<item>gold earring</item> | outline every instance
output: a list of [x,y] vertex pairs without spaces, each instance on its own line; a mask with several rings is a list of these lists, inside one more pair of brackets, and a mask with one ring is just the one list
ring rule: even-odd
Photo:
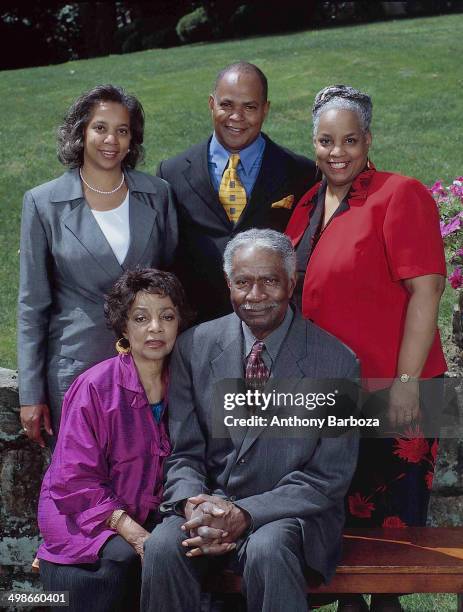
[[369,157],[367,157],[367,168],[370,169],[371,169],[372,166],[370,162]]
[[[119,354],[129,354],[131,351],[130,345],[127,339],[123,337],[122,337],[116,342],[115,346],[116,350]],[[125,346],[121,343],[126,343],[126,346]]]

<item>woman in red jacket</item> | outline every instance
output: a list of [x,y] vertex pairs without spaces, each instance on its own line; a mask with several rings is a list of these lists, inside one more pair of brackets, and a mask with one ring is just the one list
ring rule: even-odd
[[[364,389],[376,393],[369,398],[386,397],[389,430],[393,432],[405,427],[404,433],[394,438],[362,439],[358,469],[347,498],[348,526],[423,526],[425,521],[438,443],[419,436],[420,380],[439,377],[447,370],[437,327],[438,308],[445,281],[445,261],[437,208],[424,186],[415,179],[391,173],[377,171],[368,158],[372,104],[368,95],[348,86],[338,85],[325,88],[316,96],[313,108],[314,143],[317,164],[324,178],[303,196],[293,213],[286,231],[296,248],[299,280],[297,293],[304,316],[338,337],[355,351],[360,360]],[[401,610],[398,598],[375,597],[370,610],[383,611]],[[359,597],[340,600],[339,610],[354,612],[368,609],[364,599]]]

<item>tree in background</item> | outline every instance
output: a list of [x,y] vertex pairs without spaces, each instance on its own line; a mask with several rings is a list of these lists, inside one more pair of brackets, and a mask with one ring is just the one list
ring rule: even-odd
[[34,4],[28,5],[2,3],[0,11],[0,68],[7,69],[43,65],[61,62],[78,57],[76,50],[79,44],[80,28],[77,22],[77,13],[75,5],[41,0],[37,0]]
[[116,34],[116,45],[120,53],[127,53],[157,47],[175,46],[180,43],[175,30],[177,23],[182,16],[190,10],[193,4],[191,0],[157,0],[149,2],[142,2],[134,0],[125,0],[119,3],[119,29]]
[[7,69],[52,64],[80,58],[88,58],[116,53],[125,53],[157,47],[175,46],[181,42],[186,43],[289,31],[328,26],[332,24],[364,22],[393,17],[425,15],[462,10],[462,0],[410,0],[403,2],[372,2],[365,0],[354,2],[337,2],[314,0],[163,0],[140,1],[134,0],[65,2],[58,0],[38,0],[33,4],[3,1],[0,11],[0,68]]
[[76,16],[80,32],[79,43],[76,51],[78,58],[88,58],[107,55],[115,52],[115,35],[118,27],[117,18],[117,14],[120,3],[114,2],[99,1],[95,2],[87,1],[78,3],[77,8]]

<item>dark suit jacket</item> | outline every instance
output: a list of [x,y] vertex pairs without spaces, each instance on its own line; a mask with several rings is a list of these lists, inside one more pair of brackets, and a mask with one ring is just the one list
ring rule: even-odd
[[261,169],[253,189],[251,197],[240,219],[235,225],[230,222],[211,182],[208,167],[208,139],[171,159],[161,162],[156,174],[169,182],[172,187],[178,207],[179,239],[175,270],[186,290],[190,303],[198,312],[198,322],[209,320],[231,312],[229,294],[222,269],[222,257],[227,242],[239,232],[252,228],[269,228],[284,231],[291,214],[291,208],[272,207],[272,204],[280,201],[287,196],[294,196],[293,208],[302,195],[315,181],[315,164],[310,160],[277,145],[264,135],[266,143]]
[[[202,493],[215,494],[229,498],[251,515],[254,530],[267,523],[283,518],[295,517],[300,521],[303,535],[303,547],[307,564],[328,578],[332,575],[339,556],[344,519],[344,500],[357,460],[358,436],[353,431],[335,438],[321,437],[319,429],[311,428],[301,437],[270,437],[265,434],[267,427],[231,428],[229,437],[218,437],[212,423],[213,415],[224,416],[223,403],[217,403],[215,396],[217,383],[222,380],[243,378],[243,337],[240,320],[234,313],[225,317],[202,324],[182,334],[176,344],[171,361],[169,397],[169,427],[173,450],[166,463],[167,475],[162,510],[169,511],[181,500]],[[353,353],[338,340],[296,313],[274,364],[274,379],[331,378],[355,379],[359,373],[358,363]]]

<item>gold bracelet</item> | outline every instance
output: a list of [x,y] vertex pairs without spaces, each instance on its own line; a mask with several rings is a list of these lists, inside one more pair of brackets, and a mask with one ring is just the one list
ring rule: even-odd
[[118,509],[113,511],[107,522],[108,526],[112,529],[116,531],[116,528],[119,521],[126,512],[126,511],[122,509]]

